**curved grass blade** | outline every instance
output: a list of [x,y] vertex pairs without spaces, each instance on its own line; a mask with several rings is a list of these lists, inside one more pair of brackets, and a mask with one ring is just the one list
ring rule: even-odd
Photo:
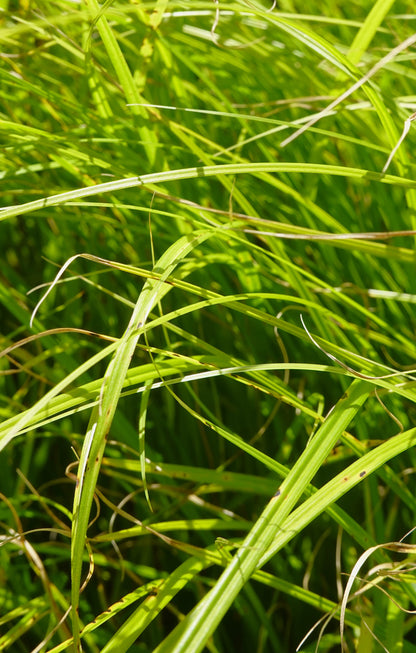
[[106,442],[131,359],[145,323],[151,310],[173,286],[164,282],[181,259],[212,234],[211,230],[180,238],[164,253],[155,266],[155,272],[161,275],[158,279],[148,279],[139,297],[124,335],[117,344],[117,348],[104,376],[99,395],[99,401],[92,411],[80,458],[77,477],[77,484],[74,497],[71,551],[71,597],[74,641],[76,651],[81,650],[79,635],[80,629],[78,613],[81,581],[83,554],[91,507]]
[[266,552],[281,529],[284,522],[329,452],[367,398],[372,387],[367,381],[355,380],[344,395],[333,408],[325,421],[293,467],[276,494],[270,501],[239,549],[213,588],[157,648],[155,653],[198,653],[203,650],[206,643],[245,584],[250,578],[260,561],[264,552]]

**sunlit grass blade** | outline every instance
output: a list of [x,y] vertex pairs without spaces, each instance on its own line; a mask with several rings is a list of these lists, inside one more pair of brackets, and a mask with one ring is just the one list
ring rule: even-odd
[[357,33],[352,43],[348,53],[348,57],[353,64],[358,64],[385,18],[394,3],[394,0],[377,0],[368,14],[360,29]]
[[82,567],[82,557],[94,494],[103,454],[119,398],[131,359],[141,334],[141,330],[153,308],[171,288],[165,281],[179,262],[183,258],[210,235],[209,231],[188,237],[184,237],[172,245],[156,264],[155,270],[161,274],[160,279],[147,281],[138,299],[125,333],[118,343],[113,357],[105,374],[99,395],[99,401],[92,411],[80,458],[77,477],[77,483],[74,498],[71,552],[72,569],[71,578],[71,598],[75,648],[79,650],[79,601]]
[[291,510],[329,452],[367,398],[372,386],[365,381],[354,381],[343,398],[334,407],[277,492],[268,504],[245,540],[242,548],[238,550],[215,586],[188,616],[156,649],[160,653],[168,650],[177,653],[185,650],[193,653],[202,650],[210,636],[243,586],[249,579],[264,553],[270,546]]
[[[113,65],[121,85],[126,96],[127,103],[135,105],[140,103],[144,100],[138,91],[133,79],[131,72],[117,40],[105,15],[105,7],[103,10],[96,0],[87,0],[87,4],[93,16],[93,21],[92,26],[96,25],[105,46],[112,65]],[[138,130],[150,163],[154,161],[156,137],[154,132],[144,125]],[[147,117],[147,112],[143,110],[138,110],[139,115],[145,118]],[[91,48],[92,44],[90,39],[88,47]]]

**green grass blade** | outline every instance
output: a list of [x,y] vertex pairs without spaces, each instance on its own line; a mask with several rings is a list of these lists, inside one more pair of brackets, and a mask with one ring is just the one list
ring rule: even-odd
[[348,57],[353,64],[358,64],[363,56],[375,35],[394,3],[394,0],[377,0],[368,14],[363,24],[357,33],[352,43],[348,53]]
[[150,312],[171,288],[165,281],[179,262],[191,251],[209,236],[209,232],[185,236],[171,246],[159,260],[154,270],[161,275],[156,281],[148,279],[138,299],[127,328],[123,336],[117,344],[117,348],[105,374],[99,395],[99,401],[92,411],[82,449],[77,476],[77,484],[74,497],[71,551],[72,566],[71,571],[71,596],[74,642],[76,650],[80,650],[79,602],[83,557],[83,553],[93,499],[103,454],[120,395],[133,353]]
[[[87,0],[87,4],[93,16],[93,24],[96,24],[99,32],[107,51],[110,61],[113,66],[126,97],[127,103],[133,105],[133,111],[143,118],[147,118],[147,112],[141,108],[136,107],[144,102],[143,98],[138,91],[129,67],[119,45],[116,37],[108,22],[104,13],[96,0]],[[142,141],[151,165],[154,160],[155,156],[155,145],[157,141],[154,131],[149,129],[145,124],[139,127],[138,132]]]
[[268,504],[238,551],[214,587],[206,596],[156,649],[157,653],[179,653],[183,651],[194,653],[201,651],[243,586],[248,581],[264,553],[270,546],[290,512],[337,440],[366,400],[371,390],[371,384],[363,381],[353,381],[345,395],[334,407],[279,489],[277,494]]
[[63,205],[85,197],[89,197],[101,193],[105,193],[143,186],[147,186],[152,189],[158,184],[163,184],[167,182],[224,175],[238,175],[249,174],[258,175],[264,172],[269,173],[299,173],[307,175],[327,175],[365,182],[378,182],[408,189],[416,189],[416,183],[413,179],[375,172],[362,169],[331,165],[300,163],[246,163],[196,167],[149,174],[108,182],[71,191],[64,192],[57,195],[32,201],[21,205],[0,209],[0,221],[8,218],[53,206]]

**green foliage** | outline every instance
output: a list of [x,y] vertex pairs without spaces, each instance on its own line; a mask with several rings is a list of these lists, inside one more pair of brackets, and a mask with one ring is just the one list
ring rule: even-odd
[[[411,48],[416,42],[407,6],[391,0],[307,3],[308,14],[295,2],[153,2],[0,1],[2,183],[0,297],[1,311],[0,422],[0,650],[27,652],[250,652],[339,651],[342,636],[350,650],[412,651],[414,593],[412,533],[404,546],[396,543],[415,525],[416,503],[413,491],[416,381],[415,170],[411,154],[414,74]],[[343,598],[347,577],[365,551],[365,568]]]

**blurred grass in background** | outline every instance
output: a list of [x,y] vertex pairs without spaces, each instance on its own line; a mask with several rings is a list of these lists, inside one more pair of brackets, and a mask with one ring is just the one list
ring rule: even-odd
[[[83,2],[0,2],[1,74],[1,348],[0,369],[1,517],[0,649],[14,651],[181,651],[292,651],[324,613],[335,616],[321,634],[314,629],[301,650],[340,650],[339,608],[347,575],[365,548],[402,537],[415,525],[413,426],[415,422],[415,191],[412,130],[384,176],[380,173],[408,118],[416,109],[412,7],[402,2],[307,3],[283,1],[272,7],[250,2]],[[391,651],[415,651],[412,617],[396,606],[412,609],[415,595],[410,563],[377,550],[368,565],[384,564],[374,576],[387,595],[373,587],[348,605],[345,638],[351,650],[382,650],[367,628]],[[259,516],[289,471],[295,511],[276,522]],[[345,92],[345,100],[283,148],[280,144]],[[60,268],[75,256],[39,308],[30,327],[31,314]],[[324,437],[330,456],[313,453],[314,438]],[[229,599],[221,594],[223,566],[231,576]],[[269,543],[259,535],[266,521],[276,529]],[[342,396],[359,397],[346,418]],[[215,619],[208,600],[217,593]],[[254,557],[245,577],[245,555]]]

